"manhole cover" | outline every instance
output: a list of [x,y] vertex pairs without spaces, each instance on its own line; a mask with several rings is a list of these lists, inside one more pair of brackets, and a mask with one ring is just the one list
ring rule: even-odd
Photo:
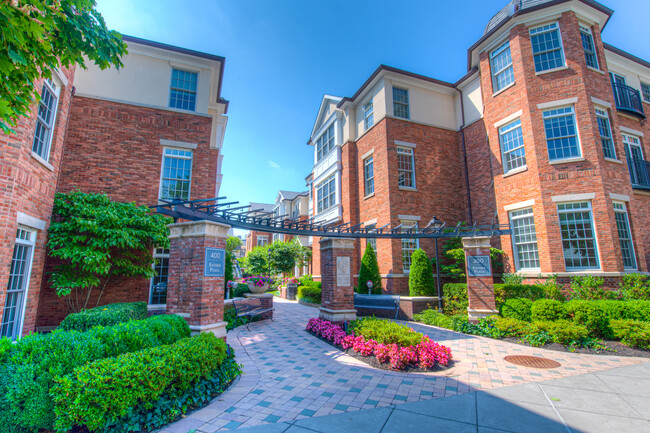
[[535,368],[556,368],[562,366],[559,362],[549,359],[535,356],[515,355],[511,355],[504,358],[508,362],[518,365]]

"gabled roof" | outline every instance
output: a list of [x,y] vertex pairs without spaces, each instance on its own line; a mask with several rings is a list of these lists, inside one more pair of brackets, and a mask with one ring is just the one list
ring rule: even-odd
[[274,204],[256,203],[251,202],[250,205],[250,210],[253,210],[262,209],[261,213],[262,212],[272,212],[275,206]]
[[327,119],[325,119],[326,107],[331,103],[338,104],[342,98],[340,97],[325,94],[321,101],[316,119],[310,136],[310,140],[308,140],[307,144],[310,144],[311,139],[317,131],[322,123]]
[[280,200],[293,200],[298,197],[301,196],[306,196],[308,195],[308,191],[301,192],[289,191],[280,190],[279,192],[279,196]]

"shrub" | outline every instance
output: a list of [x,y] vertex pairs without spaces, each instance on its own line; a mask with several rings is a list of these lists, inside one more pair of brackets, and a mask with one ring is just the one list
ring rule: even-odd
[[70,330],[85,331],[95,326],[110,326],[125,322],[132,320],[139,320],[147,318],[147,304],[144,302],[135,302],[131,303],[118,303],[110,304],[79,312],[70,314],[65,318],[58,327],[63,330]]
[[212,376],[226,358],[226,343],[209,332],[195,337],[183,339],[171,345],[161,346],[96,361],[76,368],[72,374],[58,378],[52,392],[55,404],[56,421],[55,426],[58,431],[63,432],[71,429],[75,426],[85,426],[91,431],[107,427],[128,415],[134,410],[151,410],[162,395],[179,396],[185,393],[201,380]]
[[598,301],[591,301],[599,306],[610,321],[613,320],[630,318],[634,314],[631,310],[631,302],[622,301],[614,300],[600,300]]
[[591,275],[586,275],[584,276],[574,276],[571,280],[571,289],[570,296],[572,299],[585,300],[613,299],[616,295],[614,291],[607,290],[603,288],[604,283],[604,279],[599,277],[595,277]]
[[186,321],[179,316],[163,315],[142,320],[126,322],[110,327],[97,327],[85,332],[57,330],[49,334],[33,334],[19,340],[5,358],[4,364],[0,365],[0,375],[4,380],[0,381],[0,432],[11,432],[23,430],[52,429],[54,421],[53,402],[50,392],[56,378],[69,374],[76,368],[96,360],[176,342],[180,339],[189,336],[190,331]]
[[494,284],[495,300],[497,307],[506,300],[517,298],[524,298],[534,300],[544,298],[544,292],[541,286],[524,284],[513,285],[501,284]]
[[309,285],[306,283],[314,281],[312,275],[308,274],[306,274],[298,278],[299,280],[299,285]]
[[510,317],[506,318],[502,317],[497,319],[494,325],[499,331],[503,337],[521,337],[528,334],[534,333],[538,330],[530,322]]
[[371,339],[382,344],[396,344],[400,346],[409,346],[416,345],[422,340],[423,334],[417,332],[408,327],[389,320],[380,319],[373,317],[366,317],[349,323],[349,328],[356,336],[362,336],[366,339]]
[[297,291],[297,299],[316,304],[321,304],[321,290],[319,287],[309,286],[298,286]]
[[428,309],[419,314],[414,314],[413,317],[414,320],[425,324],[449,329],[454,329],[453,324],[453,317],[440,313],[436,310]]
[[563,303],[557,300],[545,299],[538,300],[533,303],[531,309],[531,321],[553,321],[563,319],[566,314],[563,307]]
[[621,295],[624,300],[650,300],[650,277],[638,273],[633,274],[625,274],[622,279],[620,285],[620,289]]
[[244,294],[250,292],[250,290],[247,284],[243,283],[238,283],[237,287],[235,287],[232,291],[232,297],[234,298],[239,297],[243,297]]
[[502,278],[504,285],[522,285],[523,283],[524,277],[521,275],[509,273],[503,273]]
[[650,349],[650,323],[646,322],[627,319],[629,320],[613,320],[610,322],[615,338],[621,340],[622,343],[629,346],[644,349]]
[[650,322],[650,301],[644,301],[641,300],[637,301],[628,301],[628,315],[626,318],[630,319],[639,320],[643,321]]
[[225,258],[224,275],[224,294],[229,290],[228,286],[228,282],[235,279],[232,261],[233,259],[231,252],[226,252]]
[[448,283],[443,286],[444,308],[445,314],[451,315],[462,314],[467,314],[468,303],[467,286],[465,283]]
[[363,294],[368,293],[367,281],[372,281],[373,285],[371,294],[382,294],[382,282],[379,271],[379,268],[375,252],[370,243],[368,243],[362,258],[360,268],[358,282],[358,286],[355,288],[357,293],[361,293]]
[[557,283],[558,274],[553,274],[552,276],[546,279],[538,285],[542,288],[545,298],[559,301],[564,302],[566,301],[566,297],[562,291],[563,287]]
[[409,274],[409,292],[410,296],[434,296],[436,293],[436,285],[430,261],[426,253],[421,249],[417,249],[413,253],[411,258],[412,262]]
[[479,319],[478,323],[473,323],[465,322],[459,325],[457,330],[464,333],[469,334],[489,337],[494,338],[501,338],[502,336],[501,332],[495,325],[498,318],[497,316],[492,316],[488,317]]
[[542,331],[538,331],[533,333],[525,335],[522,338],[523,341],[531,345],[531,346],[538,347],[546,345],[548,342],[552,341],[552,337],[548,332]]
[[557,320],[555,321],[542,321],[534,322],[534,326],[541,331],[548,333],[551,337],[553,342],[565,345],[581,345],[583,340],[587,338],[589,334],[587,327],[567,320]]
[[529,299],[523,298],[521,299],[511,299],[507,300],[500,306],[499,313],[501,317],[508,318],[512,318],[525,321],[531,321],[531,307],[534,303]]
[[590,334],[595,337],[610,338],[613,336],[607,315],[601,306],[598,302],[579,300],[573,300],[564,304],[564,308],[568,317],[575,322],[582,324],[588,329]]

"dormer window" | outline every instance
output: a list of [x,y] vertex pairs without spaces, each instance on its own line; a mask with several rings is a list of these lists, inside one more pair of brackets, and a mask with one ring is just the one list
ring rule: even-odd
[[191,111],[196,111],[196,98],[198,73],[173,68],[172,71],[172,75],[170,91],[170,98],[169,107],[174,108]]

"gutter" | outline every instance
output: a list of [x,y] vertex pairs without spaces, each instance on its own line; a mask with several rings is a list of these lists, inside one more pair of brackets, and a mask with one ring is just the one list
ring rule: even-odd
[[471,194],[469,182],[467,157],[465,137],[464,135],[465,121],[464,110],[463,91],[459,88],[456,83],[453,87],[460,93],[461,113],[462,124],[460,128],[461,136],[462,148],[464,164],[465,174],[465,179],[467,195],[467,205],[469,216],[469,225],[473,225],[473,215],[471,203]]

